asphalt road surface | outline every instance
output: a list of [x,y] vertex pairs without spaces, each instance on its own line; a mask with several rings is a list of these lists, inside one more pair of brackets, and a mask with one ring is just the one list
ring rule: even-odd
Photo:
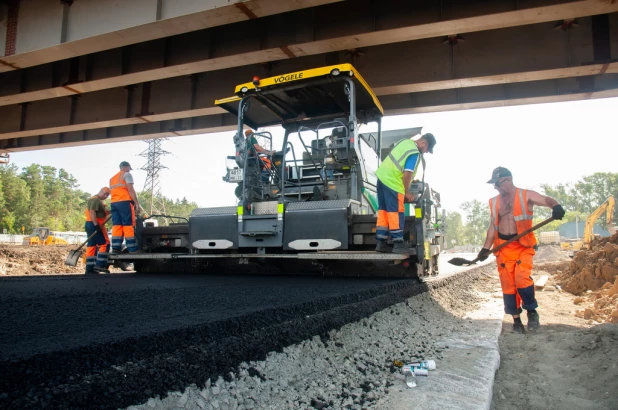
[[[426,290],[433,284],[410,279],[388,279],[255,276],[157,275],[120,274],[100,276],[7,277],[0,280],[0,408],[118,408],[204,380],[204,375],[226,374],[242,361],[263,358],[267,353],[317,335],[327,336],[328,331],[371,314]],[[460,269],[443,262],[440,277],[452,275]],[[458,255],[441,255],[447,259]]]

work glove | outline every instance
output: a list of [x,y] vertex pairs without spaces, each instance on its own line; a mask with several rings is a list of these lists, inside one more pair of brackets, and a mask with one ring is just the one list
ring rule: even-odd
[[101,225],[95,225],[95,231],[100,234],[104,233],[103,232]]
[[491,253],[490,249],[484,248],[483,247],[479,253],[478,253],[477,257],[479,261],[484,261],[488,258]]
[[559,204],[552,208],[552,217],[556,220],[562,220],[565,214],[565,211],[563,207]]

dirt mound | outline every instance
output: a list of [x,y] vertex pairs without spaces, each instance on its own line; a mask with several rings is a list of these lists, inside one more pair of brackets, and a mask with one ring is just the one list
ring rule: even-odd
[[577,316],[599,323],[603,323],[607,322],[614,323],[618,323],[618,277],[612,285],[609,281],[602,286],[601,290],[594,292],[587,293],[583,296],[579,297],[574,300],[574,304],[579,305],[583,308],[575,312]]
[[590,250],[582,250],[576,253],[568,269],[556,269],[557,280],[566,291],[579,296],[573,302],[582,308],[576,312],[576,316],[586,319],[593,323],[602,323],[607,322],[618,323],[618,233],[610,237],[594,241]]
[[73,273],[83,273],[85,268],[81,259],[76,267],[71,267],[63,264],[70,250],[75,249],[74,245],[27,246],[17,245],[0,245],[0,276],[42,275],[62,274]]
[[539,247],[534,256],[534,263],[536,264],[541,263],[563,261],[570,261],[570,257],[569,257],[567,252],[561,250],[559,246],[555,245],[543,245]]
[[564,289],[569,292],[578,295],[588,290],[598,290],[607,283],[614,283],[618,274],[618,234],[614,234],[610,238],[606,238],[593,242],[590,250],[582,250],[576,253],[568,272],[563,272],[560,278]]
[[543,271],[551,275],[555,275],[559,277],[565,272],[569,272],[571,261],[569,257],[569,260],[565,261],[554,262],[550,262],[535,264],[533,272],[535,276],[540,276]]

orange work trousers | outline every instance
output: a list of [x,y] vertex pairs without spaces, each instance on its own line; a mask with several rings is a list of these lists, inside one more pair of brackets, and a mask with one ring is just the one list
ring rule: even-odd
[[135,236],[135,211],[132,201],[120,201],[111,203],[112,223],[112,235],[111,246],[113,251],[118,252],[122,251],[122,244],[123,240],[126,242],[126,246],[129,252],[134,252],[138,250],[138,246]]
[[390,238],[393,242],[402,242],[403,238],[405,219],[404,194],[399,193],[385,185],[378,178],[377,186],[378,207],[376,229],[376,237],[377,241],[386,241]]
[[528,310],[533,310],[537,308],[538,304],[535,298],[534,283],[531,277],[533,265],[533,257],[535,253],[534,249],[523,246],[520,242],[515,241],[497,252],[496,259],[503,295],[505,313],[515,315],[522,312],[522,308]]

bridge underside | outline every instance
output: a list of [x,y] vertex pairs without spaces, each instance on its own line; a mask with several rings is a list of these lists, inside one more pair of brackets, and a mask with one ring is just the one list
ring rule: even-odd
[[[236,84],[250,80],[253,75],[268,76],[340,62],[352,62],[371,85],[390,115],[613,97],[618,96],[618,2],[605,0],[569,1],[547,0],[418,1],[372,0],[336,1],[300,1],[297,9],[267,14],[269,0],[245,1],[245,18],[193,31],[177,30],[178,34],[162,37],[152,28],[169,20],[148,23],[153,35],[131,44],[127,34],[121,46],[102,50],[101,44],[89,49],[82,39],[56,45],[56,55],[48,48],[0,58],[0,138],[0,151],[6,152],[214,132],[233,129],[237,119],[213,106],[214,99],[231,95]],[[79,42],[82,54],[61,60],[69,46],[74,54]],[[103,44],[114,45],[107,34],[100,34]],[[254,5],[262,5],[260,15]],[[95,44],[96,36],[87,40]]]

